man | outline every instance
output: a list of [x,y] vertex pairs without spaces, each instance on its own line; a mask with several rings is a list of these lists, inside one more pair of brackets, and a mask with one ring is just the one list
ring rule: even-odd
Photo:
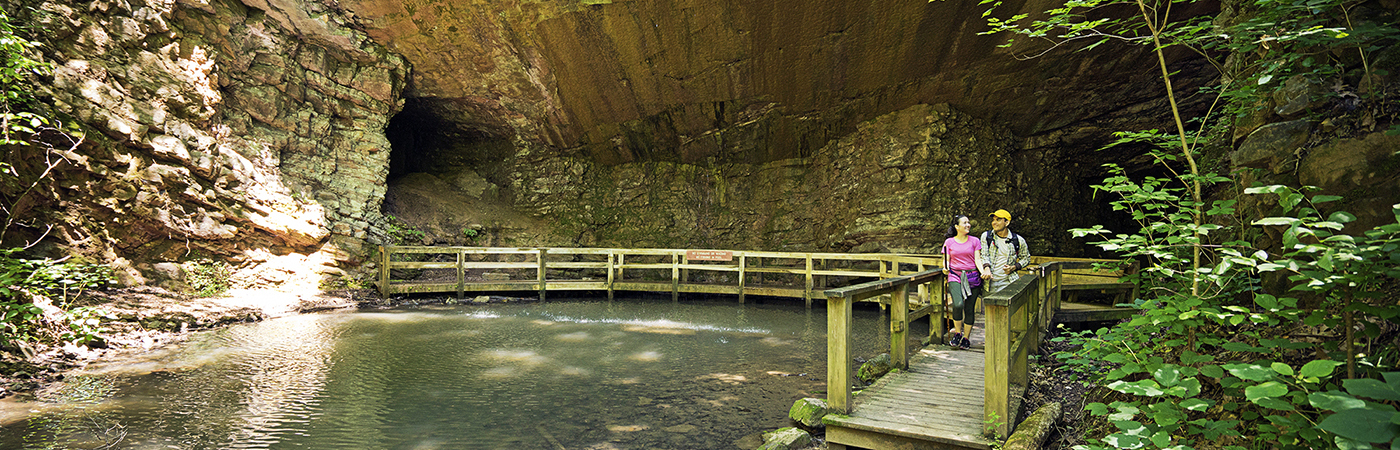
[[983,245],[983,268],[991,273],[988,293],[999,291],[1020,278],[1016,272],[1030,263],[1030,252],[1024,239],[1009,229],[1011,214],[1002,208],[990,214],[992,221],[992,230],[984,232],[981,237]]

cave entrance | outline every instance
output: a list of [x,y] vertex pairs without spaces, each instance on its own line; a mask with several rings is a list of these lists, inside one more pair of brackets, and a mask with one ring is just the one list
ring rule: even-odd
[[385,132],[391,146],[389,182],[414,173],[428,173],[440,176],[453,176],[465,170],[473,171],[495,184],[501,185],[508,181],[508,160],[513,154],[513,146],[503,125],[493,124],[480,120],[481,116],[459,102],[436,99],[407,99],[403,110],[389,121]]

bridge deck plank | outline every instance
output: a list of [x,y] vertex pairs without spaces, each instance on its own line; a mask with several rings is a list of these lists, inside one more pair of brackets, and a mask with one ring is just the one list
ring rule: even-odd
[[[980,436],[985,425],[982,418],[984,399],[983,379],[985,356],[981,351],[952,350],[944,345],[928,346],[910,359],[909,369],[885,376],[858,395],[851,414],[830,416],[825,420],[828,428],[857,430],[861,433],[828,432],[828,439],[839,444],[884,447],[899,447],[914,442],[917,448],[958,448],[991,449],[991,441]],[[982,340],[981,327],[976,327],[972,339],[979,344]],[[853,436],[844,442],[846,436]]]

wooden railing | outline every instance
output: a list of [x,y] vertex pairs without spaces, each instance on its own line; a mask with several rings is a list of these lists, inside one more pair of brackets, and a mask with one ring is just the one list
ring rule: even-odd
[[[542,300],[550,290],[606,290],[610,299],[617,290],[683,293],[708,293],[736,295],[742,303],[746,295],[782,296],[808,299],[824,299],[826,287],[864,278],[882,279],[941,265],[941,257],[934,255],[865,254],[681,249],[521,248],[380,246],[378,287],[382,296],[404,293],[455,292],[459,298],[470,292],[513,291],[537,291]],[[394,272],[404,270],[450,272],[448,276],[426,279],[394,279]],[[926,289],[920,291],[919,302],[926,305],[930,297]]]
[[1046,333],[1066,294],[1086,290],[1123,290],[1130,286],[1122,283],[1065,284],[1065,276],[1068,271],[1092,270],[1099,260],[1080,260],[1076,261],[1046,261],[1002,290],[984,296],[983,303],[985,310],[985,341],[984,414],[987,421],[997,427],[997,434],[1008,435],[1024,392],[1028,385],[1028,355],[1038,348],[1042,334]]
[[[909,319],[908,294],[911,286],[917,287],[923,293],[930,284],[934,287],[935,298],[942,298],[941,289],[944,272],[941,267],[906,275],[826,291],[828,318],[828,376],[827,380],[828,406],[832,412],[849,413],[852,405],[852,357],[849,344],[851,340],[851,327],[854,303],[872,297],[884,295],[890,295],[889,321],[890,325],[890,353],[892,365],[901,369],[908,369],[907,336]],[[929,319],[941,328],[943,322],[943,307],[934,307],[936,318]]]

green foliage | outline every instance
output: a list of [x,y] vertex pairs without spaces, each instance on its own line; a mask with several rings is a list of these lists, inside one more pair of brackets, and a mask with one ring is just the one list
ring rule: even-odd
[[424,232],[417,229],[398,218],[391,215],[386,216],[387,222],[387,231],[391,239],[393,239],[395,245],[402,245],[421,242],[426,236]]
[[[1212,247],[1211,263],[1198,269],[1212,289],[1193,296],[1182,288],[1190,275],[1177,268],[1190,266],[1180,262],[1179,245],[1192,235],[1180,199],[1154,179],[1136,184],[1118,175],[1097,188],[1124,196],[1115,206],[1131,210],[1139,220],[1155,221],[1137,233],[1112,235],[1099,227],[1074,231],[1076,235],[1104,237],[1099,246],[1152,261],[1138,280],[1146,294],[1134,303],[1142,313],[1117,326],[1062,337],[1080,347],[1055,356],[1115,392],[1121,400],[1088,404],[1086,410],[1113,426],[1089,448],[1142,448],[1245,447],[1254,436],[1283,448],[1347,447],[1366,448],[1373,444],[1400,443],[1395,416],[1392,381],[1400,385],[1394,361],[1363,360],[1364,377],[1386,377],[1386,384],[1371,378],[1347,379],[1347,372],[1335,372],[1351,354],[1369,355],[1394,344],[1383,341],[1382,329],[1400,326],[1400,305],[1384,289],[1385,280],[1400,278],[1400,205],[1395,205],[1396,221],[1355,236],[1340,233],[1355,217],[1343,211],[1326,212],[1320,207],[1341,200],[1337,196],[1317,195],[1309,198],[1302,191],[1280,186],[1251,187],[1246,194],[1277,194],[1282,215],[1254,221],[1257,226],[1282,227],[1283,253],[1277,256],[1236,243]],[[1271,272],[1289,273],[1290,292],[1303,292],[1322,299],[1318,306],[1301,307],[1298,299],[1263,292],[1261,278]],[[1220,202],[1211,211],[1229,215],[1229,205]],[[1359,328],[1366,339],[1357,339],[1345,330]],[[1371,348],[1355,349],[1358,341],[1372,342]],[[1318,340],[1309,334],[1320,332],[1332,335]],[[1347,400],[1362,395],[1379,401]],[[1309,333],[1298,333],[1300,325],[1311,327]],[[1357,417],[1381,421],[1358,422]]]
[[5,124],[0,129],[0,145],[23,144],[25,142],[12,138],[16,134],[31,134],[45,119],[39,115],[19,110],[21,105],[33,100],[33,90],[26,87],[32,76],[48,73],[51,69],[51,64],[33,59],[29,56],[39,44],[23,37],[16,32],[23,28],[13,23],[5,10],[0,7],[0,106],[4,106],[0,113],[0,120]]
[[[46,259],[33,260],[15,257],[21,248],[0,249],[0,328],[1,344],[11,341],[41,341],[48,337],[44,324],[43,310],[30,299],[35,295],[59,299],[55,307],[64,308],[85,291],[104,287],[114,280],[110,267]],[[96,339],[96,334],[102,331],[100,319],[106,315],[100,310],[88,307],[77,307],[64,312],[61,325],[67,328],[58,338],[69,342],[86,343]]]
[[188,265],[185,277],[185,283],[189,288],[191,294],[200,297],[211,297],[224,294],[231,286],[232,269],[227,262],[202,259]]
[[468,242],[475,243],[476,239],[480,237],[479,231],[473,228],[469,227],[463,227],[462,231]]

